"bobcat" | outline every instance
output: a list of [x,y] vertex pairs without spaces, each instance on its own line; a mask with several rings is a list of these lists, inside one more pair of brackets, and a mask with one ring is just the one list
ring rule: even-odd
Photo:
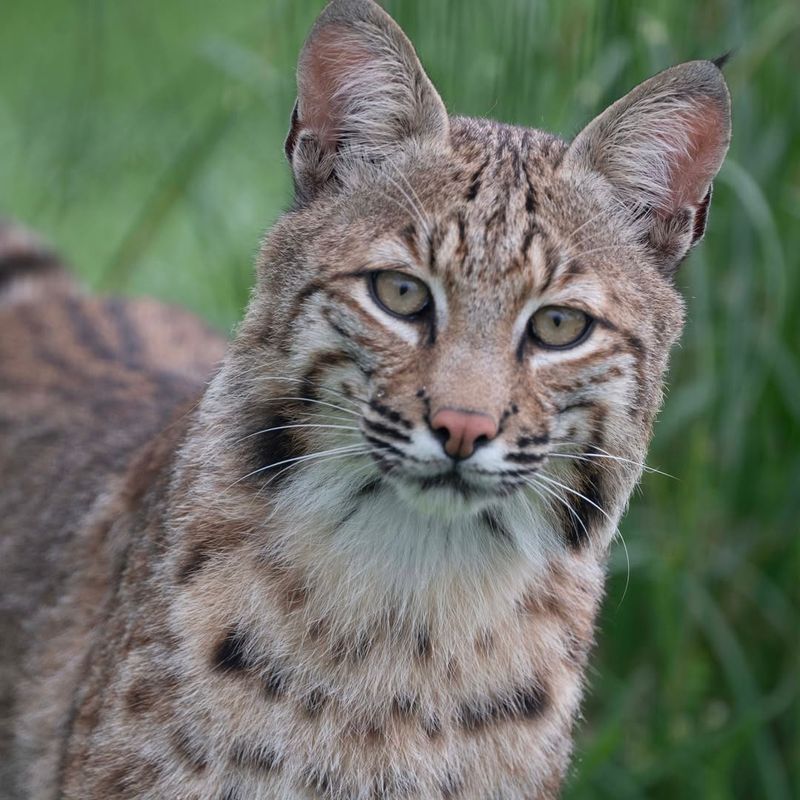
[[704,231],[711,189],[731,136],[729,94],[717,63],[699,60],[670,68],[640,85],[597,117],[570,142],[540,131],[449,115],[404,34],[373,0],[333,0],[320,15],[299,57],[297,99],[286,144],[296,199],[263,242],[248,313],[228,346],[193,317],[147,300],[100,299],[81,293],[53,254],[15,226],[0,229],[0,576],[2,797],[44,799],[173,798],[196,800],[467,798],[514,800],[557,797],[565,775],[610,542],[642,467],[670,350],[682,330],[683,303],[672,281],[677,267]]

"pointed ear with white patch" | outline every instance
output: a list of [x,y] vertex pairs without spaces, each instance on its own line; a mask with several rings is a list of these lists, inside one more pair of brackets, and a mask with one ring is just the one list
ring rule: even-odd
[[652,250],[663,273],[672,275],[691,247],[704,233],[711,194],[711,186],[727,152],[731,130],[729,93],[720,69],[711,61],[694,61],[673,67],[642,83],[591,122],[570,145],[563,163],[571,168],[599,173],[608,181],[625,217],[639,228],[641,236]]
[[397,24],[372,0],[333,0],[316,21],[300,55],[297,73],[298,95],[285,148],[293,171],[298,200],[302,203],[311,199],[322,189],[337,185],[348,168],[359,162],[380,160],[410,141],[446,137],[449,129],[448,116],[443,103],[423,69],[411,44]]

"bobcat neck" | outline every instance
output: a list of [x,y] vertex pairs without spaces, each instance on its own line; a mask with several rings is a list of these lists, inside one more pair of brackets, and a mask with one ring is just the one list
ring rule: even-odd
[[[331,472],[310,470],[294,477],[291,488],[253,497],[253,490],[224,470],[210,485],[206,474],[188,487],[190,499],[171,506],[167,527],[172,529],[166,561],[171,577],[164,623],[175,646],[165,672],[182,677],[162,701],[207,772],[245,764],[253,797],[305,797],[298,786],[318,797],[357,797],[383,783],[421,797],[480,797],[500,785],[509,786],[507,797],[554,797],[570,752],[571,725],[580,700],[583,670],[592,642],[593,621],[602,591],[602,569],[596,552],[553,548],[534,561],[469,517],[451,523],[402,513],[402,499],[382,481],[352,495],[352,488],[337,487]],[[191,466],[195,453],[209,453],[206,432],[189,441],[175,475],[201,474]],[[381,542],[412,534],[414,523],[427,526],[416,543],[407,541],[405,559],[387,562],[403,549],[381,550]],[[374,512],[383,527],[358,524]],[[374,551],[355,558],[353,548],[368,549],[371,535]],[[315,500],[298,509],[301,496]]]

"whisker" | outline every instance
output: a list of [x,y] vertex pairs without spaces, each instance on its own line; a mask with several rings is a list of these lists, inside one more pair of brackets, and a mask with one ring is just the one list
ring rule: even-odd
[[267,433],[276,431],[299,428],[310,429],[320,428],[325,429],[335,429],[359,431],[360,430],[357,426],[347,425],[325,424],[315,424],[297,423],[272,427],[251,433],[237,440],[236,444],[253,437]]
[[262,380],[281,381],[288,381],[305,384],[309,384],[314,388],[329,392],[343,398],[348,401],[354,404],[358,402],[368,406],[369,401],[366,399],[354,394],[350,395],[344,392],[325,385],[320,382],[313,382],[306,378],[302,378],[268,375],[258,377]]
[[[368,453],[370,449],[366,447],[360,450],[356,450],[343,453],[336,453],[328,455],[319,454],[318,463],[338,459],[346,458]],[[305,463],[312,459],[306,459],[304,460],[297,460],[282,469],[268,480],[259,490],[257,494],[260,494],[265,488],[282,474],[293,467],[301,466]]]
[[544,485],[538,483],[537,477],[543,477],[540,475],[536,476],[532,476],[528,479],[524,479],[526,483],[534,488],[542,490],[562,504],[575,518],[584,530],[584,534],[588,538],[589,534],[584,522],[571,505],[566,500],[566,499],[554,490]]
[[[581,449],[580,456],[587,459],[605,459],[612,460],[638,467],[649,473],[655,473],[673,479],[677,479],[675,476],[643,463],[610,453],[595,445],[590,444],[589,447],[599,452],[591,453]],[[553,443],[556,445],[565,445],[582,448],[588,445],[564,440],[560,440]],[[557,454],[552,452],[547,455],[572,455],[570,454]]]
[[356,417],[356,409],[351,409],[325,401],[318,400],[314,398],[295,396],[280,396],[269,398],[270,400],[279,401],[288,401],[307,402],[314,403],[318,405],[325,406],[336,409],[344,413]]
[[580,498],[602,513],[603,515],[608,521],[613,522],[612,518],[610,516],[604,509],[584,495],[576,490],[548,476],[537,472],[536,477],[560,488]]
[[250,472],[240,478],[227,488],[231,488],[242,481],[268,470],[290,463],[309,460],[319,456],[330,455],[340,453],[350,453],[355,450],[362,450],[366,452],[369,448],[362,444],[354,444],[328,450],[304,455],[282,460],[257,469]]

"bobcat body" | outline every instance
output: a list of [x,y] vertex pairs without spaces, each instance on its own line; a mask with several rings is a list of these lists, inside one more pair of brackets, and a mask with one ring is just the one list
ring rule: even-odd
[[296,203],[271,230],[258,259],[257,283],[245,318],[229,347],[190,316],[148,301],[96,299],[81,292],[43,248],[11,227],[0,229],[0,573],[2,798],[246,800],[417,798],[555,799],[567,769],[609,544],[641,468],[661,395],[668,354],[682,327],[683,305],[671,278],[704,229],[711,187],[729,139],[729,98],[718,67],[709,61],[679,65],[647,81],[598,117],[570,143],[539,131],[448,115],[403,33],[370,0],[333,0],[314,27],[299,59],[297,103],[286,148],[295,179]]

